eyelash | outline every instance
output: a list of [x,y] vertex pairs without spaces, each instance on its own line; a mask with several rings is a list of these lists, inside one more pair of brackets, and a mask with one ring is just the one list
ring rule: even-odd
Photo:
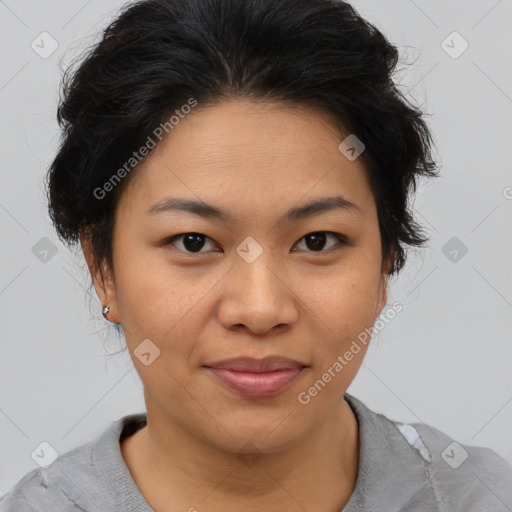
[[[339,233],[327,231],[315,231],[307,234],[302,237],[296,243],[300,242],[310,235],[317,234],[326,234],[331,235],[336,238],[341,246],[348,245],[347,240],[345,236]],[[168,238],[164,241],[164,245],[172,244],[175,240],[183,237],[187,235],[198,235],[206,238],[212,240],[207,236],[201,233],[193,232],[187,232],[185,233],[178,234]],[[314,254],[330,253],[340,248],[337,244],[332,247],[326,250],[316,251],[305,251]],[[199,254],[209,252],[207,251],[200,251],[196,252],[183,250],[178,248],[176,249],[187,254]]]

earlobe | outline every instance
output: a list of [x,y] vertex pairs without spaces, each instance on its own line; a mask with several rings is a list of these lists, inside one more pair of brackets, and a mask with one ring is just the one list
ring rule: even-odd
[[[105,262],[101,266],[97,263],[92,244],[89,238],[81,234],[80,239],[81,247],[93,281],[94,286],[102,307],[102,311],[103,315],[107,320],[115,323],[119,323],[117,311],[116,293],[113,279],[110,270]],[[108,308],[105,313],[105,307]]]

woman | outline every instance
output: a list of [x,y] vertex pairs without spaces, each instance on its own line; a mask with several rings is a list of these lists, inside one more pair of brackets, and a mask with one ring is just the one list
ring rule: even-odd
[[431,137],[420,112],[399,93],[391,79],[398,57],[395,47],[347,3],[334,0],[147,0],[128,5],[65,83],[64,96],[58,112],[64,139],[48,173],[49,211],[60,239],[70,244],[80,241],[106,319],[122,329],[132,360],[143,384],[147,413],[126,416],[110,425],[99,438],[63,455],[47,467],[29,472],[0,503],[0,511],[270,511],[503,511],[512,509],[512,468],[491,449],[461,445],[436,428],[420,423],[404,425],[374,412],[346,392],[364,359],[373,325],[387,304],[387,281],[404,267],[406,246],[421,246],[426,240],[410,213],[408,198],[420,177],[435,177]]

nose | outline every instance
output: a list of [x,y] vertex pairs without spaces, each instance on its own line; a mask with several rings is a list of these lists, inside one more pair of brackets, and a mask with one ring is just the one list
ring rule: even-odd
[[272,259],[269,251],[265,251],[254,261],[249,263],[238,257],[234,260],[234,265],[224,281],[220,305],[218,309],[218,319],[226,329],[242,331],[246,330],[259,335],[268,335],[291,327],[298,320],[298,299],[293,292],[293,284]]

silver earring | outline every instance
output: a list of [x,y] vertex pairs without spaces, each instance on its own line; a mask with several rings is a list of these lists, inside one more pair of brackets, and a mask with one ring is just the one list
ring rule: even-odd
[[102,309],[102,313],[105,319],[108,321],[107,315],[110,310],[109,306],[108,305],[104,305]]

